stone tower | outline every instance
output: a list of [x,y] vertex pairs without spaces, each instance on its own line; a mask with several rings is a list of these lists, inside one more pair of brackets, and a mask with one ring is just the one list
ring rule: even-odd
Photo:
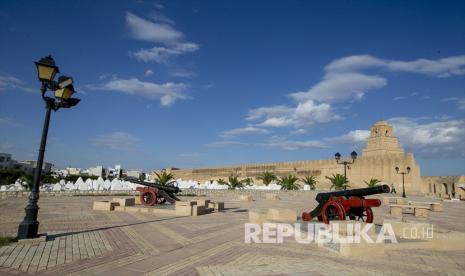
[[404,156],[404,150],[400,147],[398,142],[398,138],[394,135],[392,126],[383,120],[376,123],[371,129],[371,133],[368,139],[366,149],[363,149],[363,156],[365,157],[376,156],[391,155]]

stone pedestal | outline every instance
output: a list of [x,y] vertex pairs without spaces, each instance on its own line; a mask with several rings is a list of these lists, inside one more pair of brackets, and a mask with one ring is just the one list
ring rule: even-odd
[[117,207],[118,205],[118,203],[114,202],[106,201],[95,201],[93,205],[93,210],[106,211],[113,211],[116,205]]
[[206,209],[205,206],[201,205],[196,205],[192,206],[192,216],[199,216],[205,214]]
[[135,199],[131,197],[126,197],[128,198],[113,198],[112,202],[116,202],[120,205],[118,206],[134,206],[135,204]]

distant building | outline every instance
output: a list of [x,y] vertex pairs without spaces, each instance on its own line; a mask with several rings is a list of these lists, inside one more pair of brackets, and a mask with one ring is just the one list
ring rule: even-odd
[[11,154],[5,153],[0,153],[0,169],[4,169],[11,168],[12,163]]
[[77,168],[69,167],[64,170],[65,172],[66,170],[66,175],[63,176],[72,175],[80,175],[81,173],[81,168]]
[[[32,173],[36,165],[36,161],[17,161],[13,159],[12,160],[12,155],[8,153],[0,153],[0,169],[12,169],[19,170],[23,171],[27,173]],[[45,162],[44,162],[42,167],[44,172],[48,173],[52,170],[53,164]]]
[[[43,162],[42,167],[42,172],[45,173],[49,173],[51,172],[54,165],[51,163],[47,162]],[[29,164],[30,164],[34,170],[37,166],[37,161],[27,160],[20,163]]]
[[106,176],[107,172],[107,169],[102,166],[95,166],[97,167],[90,168],[86,171],[88,171],[88,175],[93,176],[102,177]]
[[134,177],[140,179],[140,177],[144,175],[145,174],[141,171],[135,170],[129,170],[127,171],[126,171],[125,175],[129,177]]

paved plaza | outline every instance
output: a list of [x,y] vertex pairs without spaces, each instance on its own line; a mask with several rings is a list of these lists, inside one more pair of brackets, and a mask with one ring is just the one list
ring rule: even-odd
[[[248,222],[248,209],[269,207],[294,208],[300,213],[311,209],[316,205],[313,192],[299,194],[280,193],[281,200],[258,199],[248,203],[231,197],[209,196],[210,199],[225,201],[226,211],[194,217],[180,217],[138,213],[92,211],[93,201],[113,198],[89,196],[69,197],[41,197],[39,214],[40,233],[48,233],[48,241],[33,243],[14,243],[0,248],[0,275],[38,274],[43,275],[229,275],[439,275],[465,275],[465,252],[421,249],[386,250],[384,256],[369,256],[345,257],[314,244],[305,245],[296,243],[292,238],[283,244],[244,244],[244,223]],[[428,219],[423,219],[446,231],[465,232],[465,202],[444,202],[444,213],[431,213]],[[15,236],[19,222],[23,219],[27,198],[0,198],[0,234]],[[384,205],[374,210],[376,223],[381,223],[388,213],[388,207]],[[193,200],[189,196],[182,200]]]

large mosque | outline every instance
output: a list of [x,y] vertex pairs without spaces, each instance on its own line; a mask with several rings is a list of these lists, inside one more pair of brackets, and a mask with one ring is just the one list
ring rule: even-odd
[[[371,129],[371,133],[362,155],[357,158],[353,164],[348,165],[347,176],[351,188],[366,187],[365,181],[375,178],[394,186],[399,194],[402,190],[402,176],[394,169],[399,166],[399,172],[406,172],[408,166],[410,169],[409,173],[405,175],[405,189],[407,194],[414,195],[436,195],[442,197],[460,197],[465,198],[465,176],[446,176],[422,177],[420,167],[416,162],[413,153],[405,153],[403,148],[399,146],[398,138],[394,135],[393,127],[384,121],[378,121]],[[344,166],[337,163],[335,159],[314,160],[253,164],[244,164],[219,167],[187,169],[167,168],[166,170],[174,174],[176,178],[187,180],[195,180],[201,182],[210,180],[227,179],[231,174],[236,175],[241,179],[251,177],[255,183],[260,183],[256,178],[265,171],[272,172],[278,176],[283,176],[291,174],[301,178],[307,176],[315,176],[318,182],[317,186],[322,189],[328,189],[331,184],[326,177],[337,173],[344,174]]]

